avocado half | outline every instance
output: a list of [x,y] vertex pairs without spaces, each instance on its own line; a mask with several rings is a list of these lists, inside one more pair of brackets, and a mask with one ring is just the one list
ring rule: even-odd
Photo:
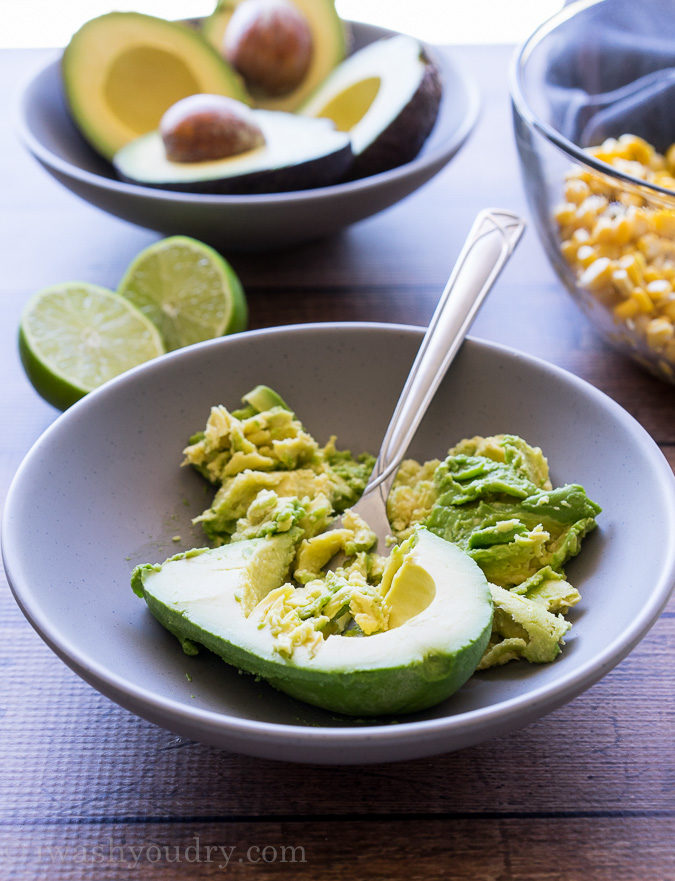
[[72,116],[84,136],[97,151],[109,160],[123,146],[141,135],[156,129],[164,112],[180,99],[198,93],[224,95],[248,103],[249,99],[238,75],[198,32],[181,24],[134,12],[113,12],[90,20],[75,33],[65,50],[62,61],[62,77],[66,99]]
[[367,636],[327,635],[317,646],[297,645],[290,657],[278,651],[271,628],[262,625],[254,607],[272,589],[282,583],[293,555],[293,538],[286,533],[178,555],[162,564],[136,567],[131,585],[160,623],[180,640],[186,652],[195,653],[199,643],[215,653],[228,663],[268,681],[274,687],[305,702],[347,715],[368,716],[413,712],[439,703],[460,688],[473,673],[487,645],[492,625],[492,603],[488,584],[478,565],[454,545],[420,527],[415,544],[406,553],[388,591],[395,594],[391,602],[390,629]]
[[437,67],[426,55],[421,44],[411,37],[400,35],[372,43],[352,55],[338,66],[299,111],[304,116],[330,118],[339,130],[350,132],[355,159],[350,173],[353,178],[376,174],[411,161],[418,153],[433,128],[438,112],[442,95],[442,85]]
[[349,135],[336,130],[330,121],[303,117],[283,112],[256,110],[251,113],[266,139],[263,146],[223,159],[195,162],[176,162],[168,160],[160,133],[156,131],[136,139],[121,149],[113,158],[114,167],[122,179],[146,186],[193,192],[228,194],[256,194],[315,188],[333,183],[342,177],[351,164],[353,157]]
[[[334,0],[291,0],[308,22],[313,38],[313,51],[309,69],[301,84],[291,92],[280,97],[256,98],[254,102],[255,106],[270,110],[295,111],[324,80],[331,70],[344,59],[346,52],[346,42],[344,25],[337,13]],[[202,32],[206,40],[220,53],[222,49],[226,30],[236,6],[245,0],[221,0],[212,14],[203,21]]]

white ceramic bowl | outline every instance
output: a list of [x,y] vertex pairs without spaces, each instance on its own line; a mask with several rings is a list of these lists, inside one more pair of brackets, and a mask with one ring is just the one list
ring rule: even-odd
[[638,423],[603,393],[566,372],[517,352],[476,340],[466,341],[419,429],[410,451],[415,457],[438,457],[460,437],[505,431],[519,434],[546,451],[555,483],[580,482],[603,508],[598,527],[567,571],[584,598],[571,615],[574,625],[560,659],[549,665],[511,664],[473,676],[456,695],[430,710],[391,722],[358,723],[302,704],[230,668],[214,656],[187,657],[131,591],[128,578],[136,562],[159,561],[185,547],[204,544],[203,535],[189,521],[211,498],[201,477],[179,465],[187,436],[203,425],[213,403],[237,404],[241,394],[259,382],[274,385],[320,441],[336,431],[340,444],[355,450],[376,450],[422,336],[421,328],[371,324],[298,325],[244,333],[179,350],[127,373],[83,399],[57,419],[28,454],[9,491],[3,521],[3,554],[9,582],[25,615],[50,647],[87,682],[126,708],[184,736],[249,754],[304,762],[357,763],[411,758],[460,748],[524,725],[572,698],[610,670],[644,636],[666,602],[675,579],[675,478],[658,448]]
[[[140,186],[118,180],[111,165],[93,151],[78,132],[65,106],[58,61],[51,63],[34,77],[25,89],[20,104],[19,132],[25,146],[49,173],[78,196],[108,212],[136,224],[167,234],[186,234],[228,249],[258,250],[292,244],[325,236],[391,206],[424,184],[449,162],[469,135],[477,118],[479,102],[477,89],[445,52],[432,53],[440,69],[444,91],[436,125],[420,154],[413,161],[392,170],[355,181],[311,190],[267,195],[233,196],[183,193]],[[355,22],[352,26],[354,49],[393,32]]]

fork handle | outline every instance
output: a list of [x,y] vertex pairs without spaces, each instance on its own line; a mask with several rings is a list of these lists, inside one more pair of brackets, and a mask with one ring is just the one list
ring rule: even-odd
[[409,374],[384,437],[367,492],[387,481],[391,481],[438,387],[455,356],[481,304],[518,242],[525,228],[525,222],[512,212],[498,209],[486,209],[478,214],[438,303]]

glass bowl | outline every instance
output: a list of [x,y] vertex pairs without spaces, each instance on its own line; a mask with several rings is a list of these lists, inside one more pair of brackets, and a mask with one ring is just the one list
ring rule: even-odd
[[515,134],[527,197],[541,240],[553,267],[584,313],[612,345],[629,355],[654,374],[675,384],[675,145],[675,24],[671,0],[652,0],[647,4],[637,4],[632,0],[576,0],[536,30],[516,53],[511,73],[511,93]]

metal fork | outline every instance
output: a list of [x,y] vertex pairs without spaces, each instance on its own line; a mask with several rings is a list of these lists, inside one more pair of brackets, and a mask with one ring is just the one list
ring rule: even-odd
[[[482,302],[515,248],[525,228],[525,222],[512,212],[498,209],[486,209],[478,214],[438,303],[398,401],[385,435],[369,481],[360,499],[351,509],[365,520],[378,536],[378,546],[382,548],[390,530],[386,509],[386,500],[399,465],[438,387],[454,358]],[[340,527],[342,518],[337,518],[332,528]]]

